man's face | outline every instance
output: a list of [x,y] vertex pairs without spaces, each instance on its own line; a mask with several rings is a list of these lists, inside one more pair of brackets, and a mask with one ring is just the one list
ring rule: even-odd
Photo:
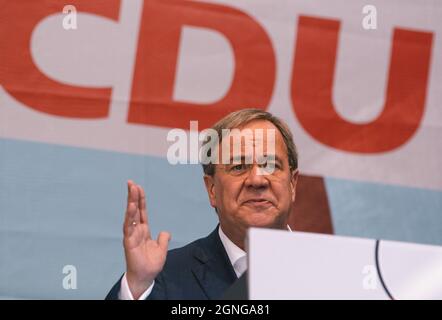
[[[282,135],[279,131],[271,122],[263,120],[254,120],[238,129],[250,129],[255,133],[257,129],[262,129],[263,135],[254,134],[252,138],[253,144],[252,152],[244,146],[244,140],[241,145],[239,158],[242,158],[241,163],[217,164],[214,176],[205,176],[205,182],[211,205],[217,209],[221,226],[224,232],[228,235],[245,233],[248,227],[285,228],[295,197],[295,191],[298,173],[297,171],[291,172],[289,165],[287,151]],[[269,156],[273,155],[275,159],[270,161],[274,167],[273,172],[267,175],[263,170],[264,164],[259,164],[255,155],[259,153]],[[267,139],[267,130],[274,130],[275,148],[268,148]],[[231,147],[232,159],[236,156]],[[243,164],[248,159],[250,164]],[[223,152],[222,145],[218,151]]]

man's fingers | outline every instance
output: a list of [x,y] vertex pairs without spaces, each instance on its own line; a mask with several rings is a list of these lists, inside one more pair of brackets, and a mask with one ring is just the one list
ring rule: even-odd
[[132,180],[128,180],[127,183],[127,207],[130,200],[130,190],[132,185],[134,184]]
[[139,218],[139,213],[137,207],[132,203],[130,203],[126,211],[126,212],[123,231],[125,236],[130,236],[136,226],[136,225],[140,223]]
[[146,198],[145,193],[143,189],[140,185],[138,185],[139,199],[139,206],[141,214],[141,222],[144,223],[148,224],[147,212],[146,205]]
[[171,237],[170,233],[163,231],[158,235],[158,237],[157,241],[160,247],[165,251],[167,251],[168,245],[171,238]]
[[132,233],[136,225],[140,223],[140,211],[138,205],[139,194],[138,193],[138,189],[134,183],[130,179],[128,182],[128,199],[127,206],[124,223],[123,230],[125,236],[130,236]]
[[150,227],[149,227],[147,214],[146,203],[146,198],[145,193],[143,189],[140,185],[138,185],[139,199],[139,205],[138,205],[140,212],[140,222],[146,226],[147,233],[146,234],[146,239],[151,239]]
[[130,203],[134,203],[138,208],[139,194],[138,189],[136,185],[130,180],[128,182],[128,191],[127,204],[127,208],[128,208]]

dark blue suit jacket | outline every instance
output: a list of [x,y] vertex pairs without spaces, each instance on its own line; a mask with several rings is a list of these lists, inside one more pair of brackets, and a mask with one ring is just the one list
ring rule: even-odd
[[[149,300],[166,299],[220,299],[226,290],[234,283],[237,278],[218,233],[218,226],[210,235],[205,238],[199,239],[181,248],[168,251],[166,262],[164,267],[157,277],[152,291],[148,298]],[[105,299],[118,299],[118,294],[120,290],[121,278],[113,287]]]

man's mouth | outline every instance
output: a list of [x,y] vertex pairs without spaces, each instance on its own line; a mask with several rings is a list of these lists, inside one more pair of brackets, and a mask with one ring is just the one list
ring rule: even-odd
[[255,198],[257,199],[250,199],[243,202],[244,206],[245,205],[251,206],[259,208],[264,208],[269,207],[273,205],[272,201],[265,199],[259,198]]

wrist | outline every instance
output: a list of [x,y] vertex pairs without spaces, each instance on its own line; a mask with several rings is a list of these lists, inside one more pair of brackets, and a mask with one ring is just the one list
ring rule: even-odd
[[153,278],[149,277],[144,278],[140,278],[128,271],[126,273],[126,278],[129,289],[134,299],[137,300],[152,284],[154,280]]

